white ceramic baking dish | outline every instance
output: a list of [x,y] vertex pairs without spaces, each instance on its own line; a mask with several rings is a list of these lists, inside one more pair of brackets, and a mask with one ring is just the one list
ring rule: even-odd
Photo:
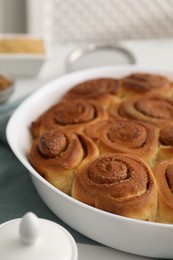
[[89,206],[78,201],[63,193],[54,187],[39,175],[32,167],[28,160],[27,155],[31,145],[31,137],[29,128],[32,121],[38,117],[43,112],[54,103],[58,101],[65,92],[77,83],[88,79],[100,77],[120,77],[136,71],[142,71],[161,74],[169,77],[173,79],[173,71],[164,71],[156,70],[134,66],[116,67],[111,66],[82,71],[74,73],[68,74],[49,83],[34,93],[21,104],[11,117],[7,127],[7,138],[10,146],[14,153],[29,172],[33,182],[40,196],[50,209],[61,219],[70,226],[79,232],[88,237],[110,247],[131,253],[152,257],[173,259],[173,248],[172,244],[173,238],[173,224],[163,224],[147,222],[128,218],[105,212]]

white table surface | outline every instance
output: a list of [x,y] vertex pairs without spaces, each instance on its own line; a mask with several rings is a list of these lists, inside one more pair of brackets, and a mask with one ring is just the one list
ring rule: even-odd
[[[68,45],[60,45],[55,48],[45,63],[40,73],[37,78],[16,78],[15,85],[15,91],[11,98],[5,106],[7,107],[15,102],[20,98],[22,98],[27,95],[38,89],[44,85],[48,82],[66,73],[65,64],[68,54],[79,45],[71,44]],[[157,41],[153,40],[139,41],[127,41],[121,42],[121,45],[125,47],[131,51],[135,57],[136,61],[136,65],[161,69],[173,69],[173,39],[169,40],[161,40]],[[137,260],[152,259],[147,257],[137,256],[133,255],[105,247],[81,244],[78,244],[79,254],[79,260],[92,260],[90,259],[98,260],[108,260],[117,259],[121,260],[132,259]],[[118,59],[115,64],[119,65]],[[122,60],[119,62],[122,63]],[[0,108],[2,108],[2,104]]]

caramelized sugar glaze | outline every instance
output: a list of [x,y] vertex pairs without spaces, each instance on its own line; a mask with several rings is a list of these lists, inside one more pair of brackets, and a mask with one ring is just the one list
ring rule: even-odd
[[142,73],[135,73],[118,79],[110,78],[103,78],[88,80],[72,87],[62,98],[58,103],[53,105],[31,124],[31,132],[33,136],[33,143],[28,156],[30,162],[38,173],[42,175],[46,180],[56,187],[74,198],[94,207],[116,214],[142,220],[169,223],[173,223],[173,97],[173,82],[164,76]]

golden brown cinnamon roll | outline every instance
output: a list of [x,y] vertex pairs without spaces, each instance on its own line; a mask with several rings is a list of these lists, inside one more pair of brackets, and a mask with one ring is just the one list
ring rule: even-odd
[[173,159],[173,124],[169,124],[171,125],[167,125],[161,128],[159,136],[160,147],[159,148],[158,158],[157,161],[159,162],[170,159]]
[[53,128],[68,129],[77,132],[83,132],[83,129],[88,126],[100,120],[107,118],[107,114],[106,112],[97,102],[89,100],[88,101],[84,100],[69,100],[71,101],[62,102],[57,104],[53,106],[47,111],[39,117],[36,121],[32,123],[31,130],[33,134],[33,136],[37,136],[41,133],[48,129]]
[[85,164],[99,154],[98,148],[96,146],[90,138],[86,136],[81,134],[77,135],[69,131],[50,130],[45,132],[39,137],[34,139],[31,149],[29,153],[29,160],[32,165],[39,174],[43,176],[46,180],[59,189],[67,194],[71,194],[71,186],[73,181],[75,168],[80,166],[81,164]]
[[148,166],[139,157],[127,154],[110,153],[112,154],[105,154],[100,156],[96,159],[83,167],[75,176],[72,188],[72,196],[78,200],[95,207],[103,210],[127,217],[150,221],[154,221],[155,220],[157,205],[157,186],[152,172]]
[[120,105],[115,103],[110,109],[109,111],[112,117],[119,118],[124,118],[140,120],[145,122],[150,123],[156,126],[161,127],[166,124],[169,124],[173,119],[173,101],[170,99],[159,95],[155,96],[147,96],[139,97],[123,101]]
[[116,120],[112,121],[103,121],[97,124],[92,126],[84,132],[93,139],[97,144],[99,148],[101,153],[116,152],[131,153],[137,155],[151,165],[154,163],[155,158],[158,151],[158,135],[159,133],[157,128],[149,124],[145,123],[141,121],[131,120]]
[[13,83],[8,77],[0,74],[0,91],[2,91],[10,87]]
[[81,83],[75,86],[67,92],[63,98],[64,99],[89,99],[98,101],[98,102],[106,107],[108,106],[112,99],[113,98],[115,98],[119,91],[119,81],[115,79],[111,78],[99,78],[97,79],[89,80]]
[[158,185],[158,206],[157,221],[162,222],[169,223],[173,223],[173,160],[168,160],[157,165],[153,171],[154,173],[154,175]]
[[166,77],[154,74],[144,73],[136,73],[129,75],[121,79],[120,83],[121,93],[122,91],[122,96],[126,97],[144,94],[148,93],[157,94],[158,92],[163,94],[165,96],[171,96],[173,92],[173,86],[171,81],[167,78]]

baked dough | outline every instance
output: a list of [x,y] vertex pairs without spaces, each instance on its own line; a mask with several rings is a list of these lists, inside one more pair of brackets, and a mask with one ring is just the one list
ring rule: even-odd
[[66,92],[59,102],[53,105],[35,120],[30,127],[33,138],[33,144],[28,157],[35,170],[54,186],[71,196],[91,206],[116,214],[141,220],[173,223],[172,197],[173,139],[173,86],[172,81],[164,76],[139,72],[119,78],[97,78],[79,83]]

